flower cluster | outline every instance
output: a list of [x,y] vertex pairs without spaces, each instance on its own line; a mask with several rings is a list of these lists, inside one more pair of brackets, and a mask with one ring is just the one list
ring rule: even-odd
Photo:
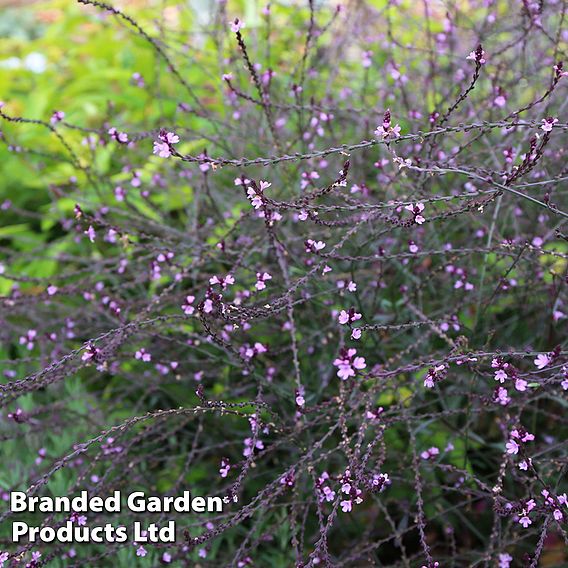
[[172,154],[173,145],[178,143],[180,141],[179,136],[172,132],[168,132],[161,128],[157,141],[154,141],[153,154],[155,154],[162,158],[169,158]]
[[391,121],[391,114],[389,108],[384,112],[383,123],[377,127],[375,131],[375,135],[379,138],[384,139],[392,139],[400,137],[401,128],[397,123],[393,128]]
[[414,204],[409,204],[404,207],[407,211],[410,211],[413,215],[413,219],[414,223],[420,225],[424,223],[425,219],[422,213],[424,211],[425,207],[423,203],[418,202]]
[[357,356],[357,350],[353,348],[347,349],[345,348],[340,351],[339,357],[334,360],[333,364],[337,369],[337,376],[344,381],[352,377],[356,376],[357,372],[366,368],[366,363],[365,358],[361,356]]
[[486,58],[485,60],[486,55],[483,49],[481,43],[477,48],[468,55],[466,59],[474,61],[477,65],[481,66],[486,63]]
[[354,504],[359,504],[363,502],[363,500],[361,496],[362,492],[355,484],[351,477],[351,473],[349,469],[347,469],[340,479],[341,487],[341,493],[343,494],[343,498],[340,502],[340,507],[344,513],[348,513],[352,512]]

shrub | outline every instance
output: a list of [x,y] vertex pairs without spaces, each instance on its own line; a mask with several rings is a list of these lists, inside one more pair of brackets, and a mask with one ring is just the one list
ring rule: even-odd
[[[225,498],[224,513],[201,515],[120,513],[112,523],[178,521],[176,544],[9,543],[9,523],[21,517],[4,511],[3,561],[11,565],[133,566],[167,564],[213,566],[553,566],[565,562],[568,362],[565,345],[567,260],[565,75],[566,2],[351,2],[343,8],[311,0],[300,5],[272,4],[259,11],[222,1],[196,11],[175,3],[124,6],[81,0],[79,6],[32,12],[45,22],[35,38],[1,40],[17,61],[0,69],[2,136],[1,317],[3,490],[47,496],[143,491],[153,495],[211,495]],[[25,517],[32,525],[61,527],[70,515],[38,513]],[[75,526],[105,525],[108,513],[71,514]]]

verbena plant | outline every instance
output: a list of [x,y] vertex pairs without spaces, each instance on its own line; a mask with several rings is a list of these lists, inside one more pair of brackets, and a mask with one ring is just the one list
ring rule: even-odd
[[0,565],[9,566],[353,566],[561,566],[566,561],[567,305],[566,167],[566,0],[544,2],[491,0],[460,2],[352,1],[342,7],[323,2],[251,4],[215,2],[190,7],[173,2],[117,5],[81,0],[78,6],[54,2],[33,12],[44,23],[27,40],[3,39],[0,78],[2,102],[0,271],[2,491],[25,490],[30,495],[111,495],[113,491],[222,496],[228,505],[217,515],[137,514],[71,516],[77,526],[177,520],[177,544],[11,544],[10,522],[24,517],[31,525],[60,526],[70,517],[59,514],[16,516],[3,508]]

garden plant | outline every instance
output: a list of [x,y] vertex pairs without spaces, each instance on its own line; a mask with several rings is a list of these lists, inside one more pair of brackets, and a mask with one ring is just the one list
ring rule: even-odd
[[[49,0],[0,6],[0,567],[76,566],[317,567],[560,567],[568,564],[568,344],[568,61],[568,0],[346,0],[341,4],[320,0],[261,2],[250,0]],[[9,501],[17,490],[31,497],[128,495],[221,497],[223,511],[14,512]],[[175,543],[128,538],[121,542],[13,540],[14,522],[41,528],[71,526],[77,536],[104,525],[175,524]]]

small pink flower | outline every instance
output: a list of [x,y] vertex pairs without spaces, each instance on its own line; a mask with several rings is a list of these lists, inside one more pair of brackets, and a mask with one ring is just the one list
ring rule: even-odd
[[236,17],[234,21],[230,23],[232,32],[235,33],[239,32],[241,29],[245,27],[245,23],[240,20]]
[[503,383],[508,377],[507,373],[504,370],[500,369],[496,371],[495,370],[495,374],[494,378],[501,383]]
[[484,65],[486,62],[485,55],[486,55],[484,50],[483,50],[481,45],[479,45],[475,51],[470,52],[466,59],[475,61],[476,63],[480,65]]
[[350,365],[339,364],[338,367],[337,375],[340,379],[345,380],[346,380],[351,377],[355,376],[355,372]]
[[263,273],[256,273],[257,281],[255,285],[255,288],[259,291],[266,289],[266,285],[265,282],[272,279],[272,277],[269,273],[265,272]]
[[220,475],[222,478],[226,478],[231,467],[230,464],[229,460],[227,458],[223,458],[221,461],[221,466],[219,470]]
[[153,146],[153,154],[158,156],[162,158],[167,158],[171,156],[171,151],[169,146],[166,142],[162,141],[154,141]]
[[324,249],[326,245],[323,241],[315,241],[311,239],[307,239],[305,242],[306,252],[316,252]]
[[540,370],[547,366],[551,361],[551,357],[547,354],[538,354],[534,361],[535,366]]
[[424,204],[420,203],[410,204],[405,207],[405,209],[413,213],[414,217],[414,222],[420,225],[424,223],[425,219],[422,214],[422,212],[425,208]]
[[62,111],[54,111],[50,119],[50,124],[54,125],[63,120],[66,114]]
[[515,440],[509,440],[506,445],[506,449],[508,454],[514,455],[518,454],[519,448],[519,446]]
[[358,321],[363,316],[359,313],[355,312],[353,308],[351,308],[347,311],[342,309],[338,318],[339,323],[342,325],[356,321]]
[[108,130],[108,134],[112,137],[111,138],[118,142],[122,144],[124,144],[128,143],[128,136],[125,132],[121,132],[116,129],[116,128],[113,127]]
[[254,209],[258,209],[262,206],[263,202],[261,196],[252,188],[248,188],[247,191],[247,195]]
[[366,363],[364,358],[362,357],[355,357],[352,364],[355,369],[360,370],[366,368]]
[[184,312],[184,314],[188,315],[192,315],[194,313],[195,309],[192,305],[193,304],[195,300],[195,296],[191,295],[187,295],[189,296],[186,296],[185,302],[181,307]]
[[495,393],[494,398],[495,402],[496,402],[501,405],[504,406],[508,405],[511,401],[510,396],[509,398],[507,389],[502,387],[498,387],[498,388]]
[[554,124],[558,123],[558,118],[548,117],[544,119],[542,119],[542,123],[541,128],[544,132],[551,132]]
[[146,352],[144,348],[140,348],[142,349],[136,351],[135,356],[136,360],[141,360],[145,362],[150,362],[151,360],[151,354],[147,352]]
[[90,225],[86,231],[84,231],[84,235],[85,233],[89,239],[91,243],[94,243],[96,235],[96,233],[93,227]]
[[437,447],[432,447],[427,450],[423,451],[420,455],[422,459],[427,460],[432,459],[437,456],[439,455],[440,451]]
[[172,132],[168,132],[164,135],[162,135],[165,142],[169,144],[175,144],[179,142],[180,141],[179,136]]
[[180,139],[175,133],[171,132],[166,132],[165,130],[161,130],[157,141],[154,141],[153,153],[163,158],[168,158],[172,153],[171,149],[171,145],[178,143]]

